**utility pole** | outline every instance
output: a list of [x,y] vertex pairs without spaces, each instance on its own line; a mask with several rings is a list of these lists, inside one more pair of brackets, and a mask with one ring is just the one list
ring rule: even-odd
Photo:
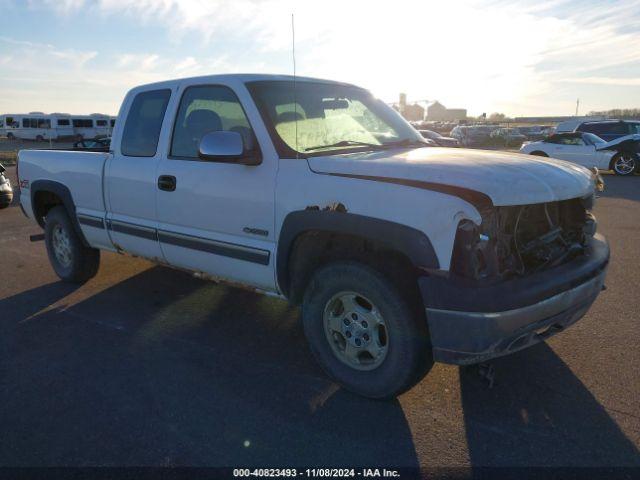
[[576,104],[575,116],[577,117],[578,115],[580,100],[578,97]]

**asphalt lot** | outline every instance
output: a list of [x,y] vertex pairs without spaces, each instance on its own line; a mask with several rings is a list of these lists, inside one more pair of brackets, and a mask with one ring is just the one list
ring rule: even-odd
[[469,466],[640,466],[640,324],[633,294],[640,273],[640,178],[605,177],[607,188],[596,208],[600,231],[609,237],[613,254],[607,287],[585,318],[548,342],[494,362],[496,377],[493,389],[474,371],[438,364],[416,388],[392,402],[369,401],[344,391],[325,378],[306,348],[297,310],[282,301],[218,285],[138,259],[103,253],[99,275],[80,288],[60,283],[48,263],[43,242],[29,243],[28,236],[40,229],[26,220],[16,204],[0,213],[0,466],[102,465],[287,466],[420,466],[428,468]]

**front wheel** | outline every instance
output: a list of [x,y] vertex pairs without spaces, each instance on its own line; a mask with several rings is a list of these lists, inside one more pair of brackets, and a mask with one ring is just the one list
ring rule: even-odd
[[64,206],[58,206],[51,209],[48,213],[45,220],[45,241],[49,260],[56,274],[64,281],[74,283],[84,283],[96,274],[99,266],[100,254],[99,250],[85,246],[75,230]]
[[619,153],[612,158],[611,168],[615,174],[623,176],[632,175],[636,171],[637,165],[637,158],[635,154],[629,153]]
[[429,336],[425,317],[402,296],[388,279],[378,272],[364,265],[350,262],[328,264],[314,274],[304,294],[302,313],[305,334],[317,361],[328,374],[347,389],[364,396],[377,399],[394,397],[407,390],[420,381],[433,365]]

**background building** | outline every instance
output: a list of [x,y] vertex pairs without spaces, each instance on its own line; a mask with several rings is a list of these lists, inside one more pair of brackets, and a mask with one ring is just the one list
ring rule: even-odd
[[426,109],[426,116],[425,120],[430,121],[456,121],[465,120],[467,117],[467,109],[451,109],[447,108],[438,101],[429,103]]

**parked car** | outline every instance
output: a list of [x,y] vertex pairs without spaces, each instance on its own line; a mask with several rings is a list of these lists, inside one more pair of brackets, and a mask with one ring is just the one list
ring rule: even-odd
[[640,121],[612,120],[614,121],[588,122],[580,124],[576,129],[576,131],[594,134],[606,141],[610,141],[630,135],[640,134]]
[[2,164],[0,164],[0,209],[5,208],[12,204],[13,198],[13,192],[12,187],[10,181],[4,174],[6,170]]
[[[65,282],[85,282],[97,273],[101,250],[130,254],[302,304],[302,324],[313,355],[326,372],[344,387],[367,397],[388,398],[407,390],[427,373],[435,361],[462,365],[483,362],[536,344],[580,320],[602,289],[609,258],[608,242],[598,233],[591,211],[595,200],[594,176],[588,169],[506,152],[426,148],[423,137],[387,105],[360,87],[331,81],[285,76],[236,74],[167,81],[133,88],[125,97],[116,124],[110,152],[23,150],[19,152],[20,201],[26,215],[43,228],[46,247],[53,270]],[[295,87],[297,103],[290,102]]]
[[477,126],[456,126],[451,132],[449,136],[459,141],[460,145],[467,147],[474,147],[486,145],[491,140],[490,133],[498,127],[494,126],[487,126],[483,125]]
[[521,127],[516,128],[521,134],[525,136],[527,140],[532,141],[537,141],[541,140],[545,138],[549,135],[549,131],[546,127],[538,126],[525,126]]
[[430,140],[438,146],[445,147],[458,147],[461,145],[457,139],[450,137],[446,137],[436,132],[428,130],[419,130],[420,134],[426,139]]
[[73,148],[77,150],[85,150],[104,151],[108,151],[110,146],[111,141],[111,137],[102,137],[104,138],[84,139],[78,141],[73,144]]
[[507,146],[520,146],[523,142],[527,140],[527,137],[521,133],[515,128],[498,128],[490,133],[490,137],[501,144]]
[[640,163],[638,153],[638,146],[640,142],[640,135],[624,137],[610,142],[606,142],[596,135],[589,133],[574,132],[572,133],[561,133],[553,135],[542,141],[527,143],[522,146],[520,152],[529,154],[556,158],[569,161],[589,168],[595,167],[601,170],[611,170],[618,175],[630,175],[635,173]]
[[589,121],[579,120],[581,121],[569,121],[559,124],[557,128],[557,132],[561,132],[574,131],[594,134],[606,141],[610,141],[630,135],[640,134],[640,121],[630,120],[611,120]]
[[606,117],[598,116],[592,116],[588,117],[573,117],[568,120],[563,121],[557,124],[555,133],[567,133],[574,132],[579,125],[585,122],[603,121],[608,119]]

